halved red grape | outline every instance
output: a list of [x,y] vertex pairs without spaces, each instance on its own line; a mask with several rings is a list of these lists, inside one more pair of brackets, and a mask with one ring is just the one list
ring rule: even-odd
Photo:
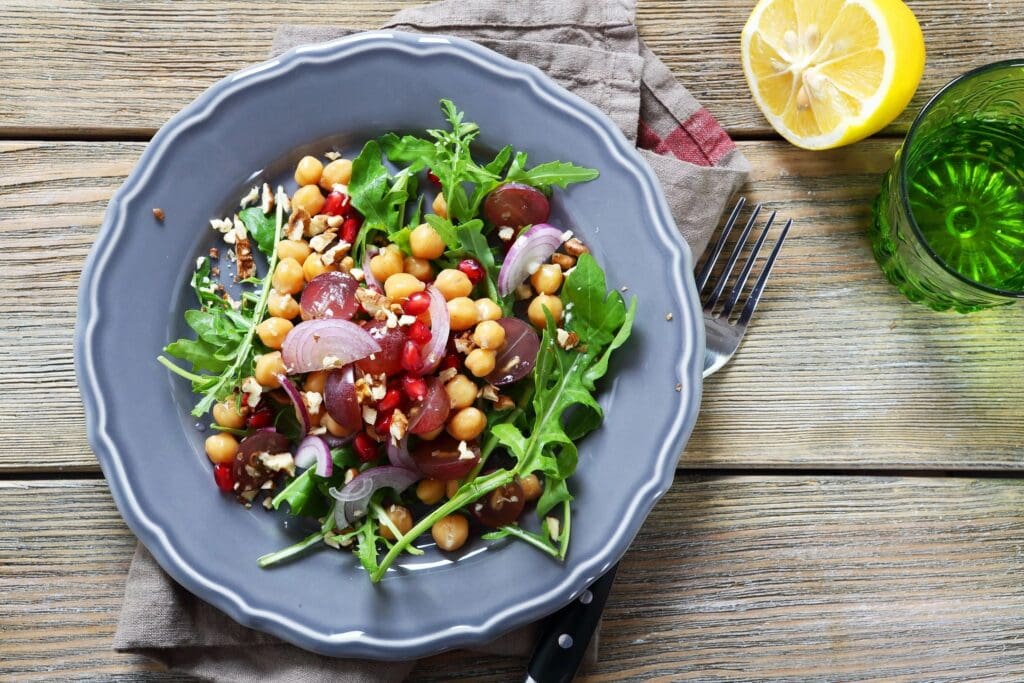
[[381,346],[381,351],[355,362],[356,366],[364,372],[372,374],[385,374],[390,375],[398,373],[402,370],[401,354],[407,338],[403,327],[388,328],[385,321],[372,320],[364,326],[366,330]]
[[424,441],[414,448],[411,454],[418,468],[428,477],[445,481],[460,479],[468,474],[476,465],[479,461],[480,455],[479,445],[475,440],[466,442],[466,450],[460,450],[458,441],[447,434],[432,441]]
[[535,366],[540,344],[540,340],[536,331],[530,324],[517,318],[502,318],[497,321],[505,331],[505,345],[495,359],[495,369],[486,379],[495,386],[501,386],[513,383],[529,374]]
[[301,296],[300,307],[303,320],[326,318],[351,319],[359,305],[355,295],[359,283],[350,275],[342,272],[325,272],[312,279],[305,287]]
[[443,426],[450,413],[450,400],[443,383],[436,377],[425,378],[426,384],[426,394],[422,401],[414,404],[410,409],[409,420],[409,431],[414,434],[420,435],[429,433]]
[[492,191],[487,197],[483,206],[484,215],[493,225],[517,227],[546,223],[550,213],[550,206],[547,197],[537,189],[520,183],[507,183]]
[[521,486],[516,480],[492,491],[470,506],[471,512],[481,524],[489,527],[496,528],[514,523],[520,517],[525,505],[525,498]]
[[351,366],[338,370],[333,370],[328,374],[324,389],[324,404],[329,415],[346,430],[355,430],[361,427],[362,418],[354,384],[354,376]]
[[267,469],[259,459],[259,455],[264,453],[273,454],[289,452],[289,441],[284,435],[271,431],[258,431],[253,434],[242,439],[232,465],[232,478],[238,486],[237,491],[241,493],[249,491],[258,491],[265,482],[274,478],[277,474]]

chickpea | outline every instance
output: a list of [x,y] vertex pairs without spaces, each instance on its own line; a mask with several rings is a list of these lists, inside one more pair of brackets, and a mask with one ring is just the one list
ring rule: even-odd
[[290,320],[279,317],[270,317],[259,324],[256,328],[256,332],[262,342],[268,347],[272,349],[280,349],[287,334],[292,330],[294,326]]
[[212,411],[213,417],[216,423],[224,427],[237,429],[241,428],[245,425],[246,419],[242,412],[239,410],[234,397],[230,397],[224,401],[215,404]]
[[[410,531],[413,525],[413,519],[409,510],[403,506],[393,504],[389,506],[386,512],[389,519],[403,536]],[[382,537],[388,540],[397,540],[394,535],[390,527],[381,522],[379,532]]]
[[351,435],[352,431],[344,428],[341,424],[337,422],[325,411],[321,411],[320,424],[325,427],[330,434],[336,437],[345,437]]
[[270,353],[262,355],[256,360],[255,369],[255,379],[262,386],[268,388],[275,389],[280,387],[280,383],[275,375],[282,374],[287,374],[280,351],[275,351]]
[[412,255],[416,257],[429,260],[438,258],[444,253],[446,246],[439,233],[427,223],[422,223],[412,230],[409,237]]
[[549,294],[553,294],[557,292],[561,286],[563,281],[563,274],[561,269],[558,265],[550,264],[542,264],[533,274],[530,279],[531,284],[538,293]]
[[443,194],[439,193],[432,203],[432,208],[435,214],[443,218],[447,218],[448,216],[446,201]]
[[445,389],[448,395],[451,409],[461,409],[472,405],[475,401],[477,397],[477,387],[475,383],[466,376],[462,374],[458,374],[445,384]]
[[456,513],[442,518],[435,522],[431,529],[431,534],[440,549],[446,551],[454,551],[462,547],[468,538],[469,525],[466,518]]
[[300,292],[304,285],[304,280],[303,269],[297,260],[290,258],[284,258],[279,261],[276,267],[272,280],[272,284],[277,291],[282,294],[296,294]]
[[300,307],[297,301],[291,296],[287,294],[283,294],[272,289],[268,297],[268,312],[273,316],[291,320],[300,314]]
[[542,492],[543,488],[542,484],[536,474],[532,473],[519,479],[519,483],[522,490],[526,502],[530,502],[539,498]]
[[475,377],[485,377],[495,370],[496,358],[496,354],[494,350],[478,348],[473,350],[466,356],[465,365]]
[[443,269],[437,276],[434,285],[448,301],[452,300],[459,297],[467,297],[471,292],[473,288],[472,283],[466,275],[460,271],[455,269]]
[[320,187],[329,192],[333,190],[333,186],[337,184],[348,185],[351,179],[352,161],[347,159],[338,159],[331,162],[324,167],[319,181]]
[[324,393],[328,372],[323,370],[314,371],[307,374],[303,384],[304,391],[308,391],[320,393]]
[[292,258],[300,263],[304,262],[310,254],[312,250],[307,242],[303,240],[296,241],[288,240],[279,241],[276,248],[279,259],[288,258]]
[[411,256],[404,259],[404,271],[421,281],[426,282],[433,280],[434,276],[433,268],[428,260]]
[[537,328],[542,329],[546,326],[546,318],[544,312],[545,307],[548,309],[556,325],[562,320],[563,306],[559,297],[547,294],[540,294],[532,300],[528,307],[527,311],[530,322]]
[[411,294],[425,290],[425,284],[412,275],[403,272],[399,272],[388,277],[384,284],[385,294],[392,300],[398,300],[408,298]]
[[204,447],[206,453],[213,464],[227,464],[233,461],[238,449],[238,443],[235,437],[231,434],[222,432],[210,436],[205,440]]
[[293,195],[291,201],[293,209],[303,209],[311,216],[317,215],[323,207],[326,200],[320,191],[319,187],[313,184],[300,187]]
[[324,168],[322,162],[314,157],[306,155],[298,163],[294,175],[295,181],[301,186],[314,185],[319,182]]
[[482,411],[474,407],[468,407],[460,410],[453,415],[449,420],[447,426],[447,430],[452,437],[456,439],[468,441],[474,439],[481,434],[486,426],[486,416]]
[[465,297],[458,297],[452,299],[447,302],[447,306],[450,319],[450,326],[452,330],[459,331],[468,330],[478,323],[478,317],[477,310],[473,301]]
[[435,479],[423,479],[418,484],[416,488],[416,494],[420,501],[428,505],[432,505],[437,503],[445,496],[445,482]]
[[333,264],[329,266],[324,264],[320,254],[314,253],[310,253],[303,263],[302,268],[303,276],[306,282],[312,281],[316,277],[322,273],[337,270],[337,266]]
[[370,268],[372,275],[379,281],[384,282],[393,275],[403,272],[404,264],[400,251],[387,249],[370,259]]
[[504,315],[499,305],[489,298],[485,298],[477,299],[475,303],[478,313],[478,318],[482,321],[498,320]]
[[445,493],[446,497],[450,499],[455,497],[460,487],[460,484],[458,480],[450,480],[445,483]]
[[498,350],[505,344],[505,329],[497,322],[488,320],[481,322],[477,325],[473,335],[473,341],[479,348],[490,350]]

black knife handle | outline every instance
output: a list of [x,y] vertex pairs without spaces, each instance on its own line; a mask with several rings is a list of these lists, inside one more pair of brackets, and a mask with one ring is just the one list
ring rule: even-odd
[[574,679],[602,616],[603,610],[612,586],[618,565],[615,564],[576,599],[549,617],[545,622],[528,667],[528,681],[539,683],[568,683]]

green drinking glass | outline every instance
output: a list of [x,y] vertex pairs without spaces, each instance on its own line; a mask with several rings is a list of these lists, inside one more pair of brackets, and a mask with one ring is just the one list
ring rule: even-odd
[[916,118],[875,201],[871,234],[874,255],[886,276],[908,298],[937,310],[953,309],[962,313],[1012,303],[1024,298],[1024,59],[993,63],[961,75],[937,93]]

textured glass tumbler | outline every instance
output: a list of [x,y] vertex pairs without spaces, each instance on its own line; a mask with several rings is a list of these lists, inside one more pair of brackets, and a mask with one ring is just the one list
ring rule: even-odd
[[1015,302],[1024,298],[1024,59],[994,63],[964,74],[944,87],[919,113],[885,178],[874,208],[871,235],[874,255],[886,276],[908,298],[937,310],[952,309],[964,313]]

